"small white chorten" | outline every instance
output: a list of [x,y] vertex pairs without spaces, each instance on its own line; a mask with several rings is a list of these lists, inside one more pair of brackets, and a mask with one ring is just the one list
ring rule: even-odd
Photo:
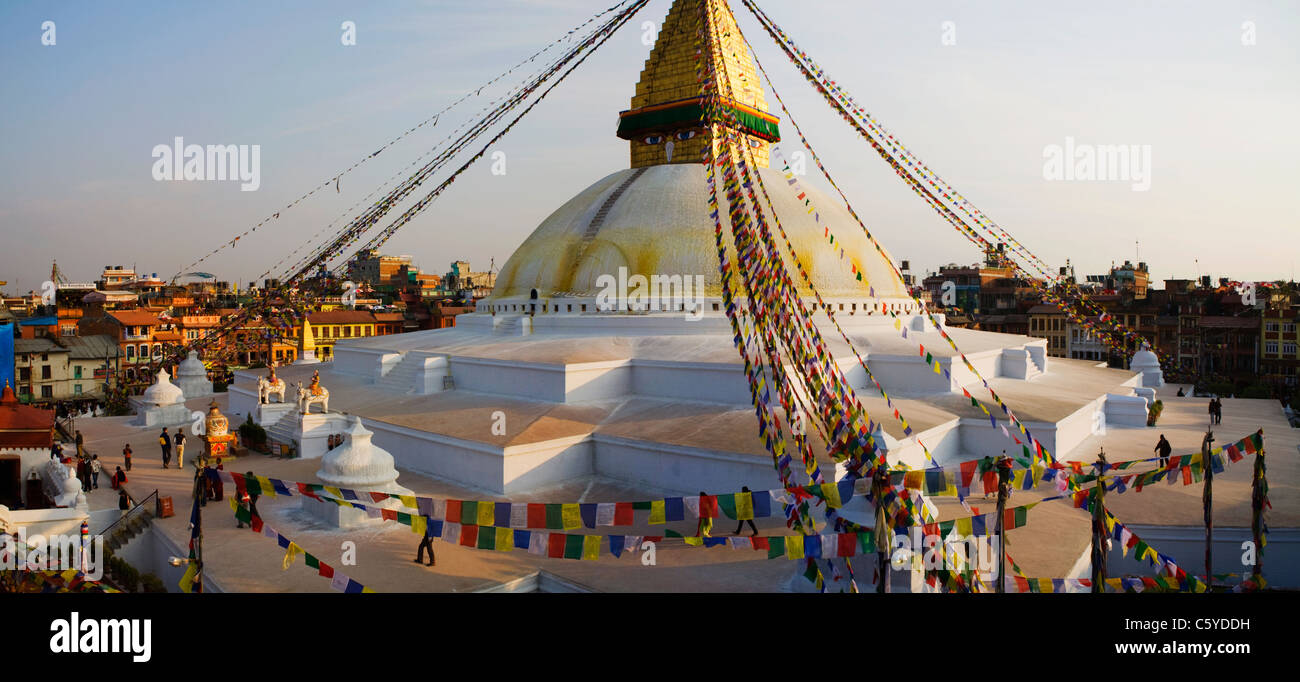
[[207,370],[196,351],[191,350],[186,359],[177,367],[177,380],[176,384],[182,391],[186,399],[209,396],[214,393],[212,382],[207,378]]
[[[371,443],[373,434],[363,426],[360,417],[353,416],[344,434],[344,443],[323,455],[317,477],[326,485],[362,492],[382,492],[403,495],[414,495],[412,491],[396,483],[399,473],[395,468],[393,455]],[[362,525],[373,519],[365,512],[357,509],[304,498],[304,506],[316,516],[341,528],[350,528]],[[366,507],[406,510],[399,501],[391,498],[381,502],[374,502],[367,497],[360,500]]]
[[1148,388],[1159,388],[1164,386],[1163,376],[1158,357],[1149,348],[1149,344],[1144,344],[1142,348],[1135,353],[1130,362],[1130,369],[1141,373],[1141,386]]
[[145,390],[141,396],[129,399],[137,413],[136,424],[145,426],[172,425],[189,422],[190,412],[184,403],[185,397],[182,389],[171,383],[170,376],[165,369],[160,368],[155,383]]

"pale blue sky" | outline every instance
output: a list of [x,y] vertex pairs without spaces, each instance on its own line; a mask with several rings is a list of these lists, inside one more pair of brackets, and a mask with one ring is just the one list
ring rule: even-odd
[[[1245,279],[1290,278],[1300,257],[1300,219],[1295,186],[1300,177],[1300,4],[1292,2],[951,2],[897,3],[763,0],[761,5],[897,136],[980,207],[1054,267],[1070,257],[1084,275],[1134,256],[1134,239],[1157,279],[1203,273]],[[104,264],[125,264],[166,277],[603,8],[609,1],[448,0],[440,2],[6,3],[0,10],[0,228],[5,244],[0,271],[10,293],[39,287],[54,257],[73,280],[93,280]],[[627,144],[612,135],[618,110],[625,109],[649,48],[642,44],[642,21],[661,22],[670,0],[655,0],[501,142],[509,173],[496,177],[479,165],[387,244],[386,252],[411,254],[428,271],[441,273],[454,258],[500,265],[542,219],[580,189],[627,164]],[[792,109],[864,219],[897,258],[912,260],[914,271],[978,259],[974,248],[923,204],[807,86],[738,2],[733,5],[743,28]],[[244,284],[414,159],[483,104],[473,98],[433,129],[415,134],[342,181],[342,193],[318,195],[199,268]],[[261,189],[241,193],[237,183],[153,181],[151,149],[178,136],[196,144],[261,144]],[[1127,182],[1050,182],[1043,180],[1043,149],[1068,137],[1082,144],[1152,145],[1152,185],[1148,192],[1132,192]],[[357,23],[357,46],[340,45],[340,23]],[[41,23],[56,22],[57,45],[41,46]],[[944,21],[956,23],[956,45],[940,44]],[[1254,21],[1258,44],[1242,46],[1244,21]]]

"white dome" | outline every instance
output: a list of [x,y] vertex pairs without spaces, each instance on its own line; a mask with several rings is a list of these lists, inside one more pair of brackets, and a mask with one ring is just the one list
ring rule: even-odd
[[1130,364],[1130,368],[1135,370],[1148,369],[1159,369],[1160,365],[1159,360],[1155,353],[1145,347],[1133,354]]
[[392,455],[386,451],[373,445],[371,441],[372,433],[363,427],[360,417],[354,417],[345,433],[346,437],[343,444],[323,456],[317,476],[321,481],[329,485],[387,492],[409,492],[395,484],[398,475]]
[[171,383],[170,376],[165,369],[160,368],[156,382],[145,390],[140,400],[144,403],[159,406],[164,406],[183,403],[184,397],[182,389]]
[[207,373],[205,366],[199,358],[196,351],[191,350],[188,354],[187,358],[179,365],[177,372],[177,378],[196,377],[201,377],[206,379]]
[[[543,298],[558,294],[595,296],[602,288],[597,279],[603,275],[616,275],[623,266],[630,274],[704,276],[705,296],[720,296],[721,288],[714,222],[709,210],[705,169],[702,164],[673,164],[618,171],[589,186],[548,216],[511,256],[498,275],[492,298],[529,297],[534,289]],[[879,297],[904,305],[913,302],[888,262],[888,254],[876,249],[841,203],[807,185],[803,186],[820,213],[812,215],[792,191],[781,171],[765,168],[759,170],[781,224],[822,296],[866,300],[871,286]],[[862,281],[850,269],[850,259],[864,270]],[[824,231],[829,224],[835,232],[835,243],[830,245]],[[801,278],[794,276],[801,294],[810,295]],[[797,272],[788,253],[782,253],[791,272]],[[725,214],[726,196],[719,196]],[[735,259],[734,247],[728,244],[728,250]],[[844,260],[839,257],[841,247],[846,251]]]

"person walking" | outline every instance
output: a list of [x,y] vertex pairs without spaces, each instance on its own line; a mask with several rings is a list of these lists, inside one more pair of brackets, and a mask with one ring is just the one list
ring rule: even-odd
[[1221,399],[1216,396],[1213,401],[1213,406],[1214,424],[1218,424],[1221,423],[1222,411],[1222,404]]
[[256,479],[252,471],[245,472],[245,493],[248,498],[250,514],[255,517],[259,515],[257,510],[256,503],[260,495],[260,486],[258,486],[259,492],[254,493],[251,487],[247,486],[247,481],[251,480],[255,481]]
[[167,427],[164,426],[159,438],[162,454],[163,468],[168,470],[171,456],[171,438],[167,431]]
[[1168,467],[1169,459],[1172,449],[1172,447],[1163,434],[1161,434],[1158,442],[1154,449],[1154,451],[1159,453],[1160,459],[1160,466],[1162,469]]
[[436,566],[436,559],[432,542],[431,530],[426,524],[426,531],[419,544],[417,550],[417,557],[413,560],[417,563],[423,563],[423,556],[427,548],[429,558],[427,566]]
[[75,433],[75,440],[76,452],[78,457],[84,457],[84,439],[82,434],[78,429]]
[[[734,535],[741,535],[744,523],[748,523],[752,531],[751,537],[757,536],[757,529],[752,519],[738,521],[738,525]],[[742,486],[742,493],[751,493],[750,489],[746,486]]]
[[133,505],[133,501],[130,497],[124,488],[119,490],[119,505],[120,515],[124,518]]
[[[250,502],[249,496],[246,490],[239,495],[239,506],[246,511],[249,510]],[[237,528],[245,528],[242,518],[237,516]],[[249,527],[252,527],[251,520],[251,515]]]
[[121,466],[117,466],[112,478],[112,485],[114,489],[120,489],[123,483],[127,482],[127,478]]
[[62,461],[62,453],[63,449],[61,443],[56,440],[52,442],[50,454],[52,460]]
[[98,489],[98,477],[100,474],[102,469],[102,465],[97,455],[92,455],[90,463],[90,468],[92,480],[92,489]]
[[182,427],[178,429],[174,436],[173,441],[176,450],[177,466],[179,468],[183,468],[183,455],[185,443],[185,438]]
[[88,461],[84,456],[78,455],[76,463],[76,475],[82,487],[83,491],[90,491],[90,474]]
[[126,472],[131,470],[131,462],[132,450],[129,443],[124,445],[123,452],[124,464]]

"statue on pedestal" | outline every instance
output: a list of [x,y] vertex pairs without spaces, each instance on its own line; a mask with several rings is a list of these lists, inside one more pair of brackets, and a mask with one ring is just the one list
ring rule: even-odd
[[286,389],[285,382],[276,376],[275,367],[273,363],[270,367],[270,371],[268,377],[259,377],[258,384],[258,388],[259,404],[269,404],[271,395],[277,395],[280,403],[285,402],[285,393]]
[[329,392],[320,383],[318,371],[313,374],[310,386],[304,390],[301,383],[297,381],[297,400],[301,414],[309,414],[311,404],[320,403],[322,407],[322,413],[328,413],[328,406]]

